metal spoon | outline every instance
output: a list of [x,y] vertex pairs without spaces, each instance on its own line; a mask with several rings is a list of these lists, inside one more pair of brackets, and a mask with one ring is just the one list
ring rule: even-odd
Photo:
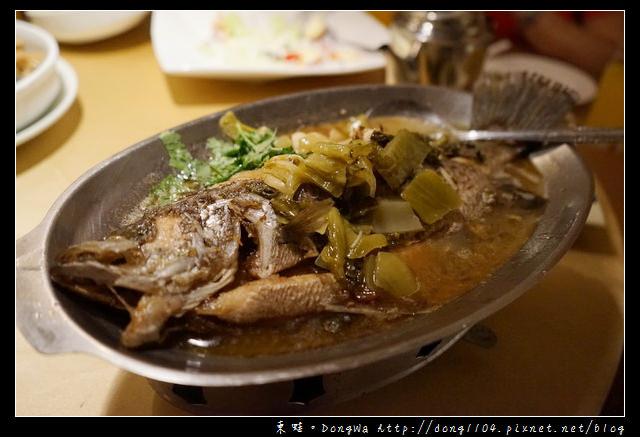
[[511,130],[494,130],[460,129],[456,128],[441,118],[439,114],[428,105],[409,100],[400,100],[379,105],[372,108],[365,114],[368,118],[393,115],[402,115],[423,120],[433,124],[445,127],[453,135],[462,141],[491,140],[514,141],[532,141],[544,143],[556,143],[560,142],[577,143],[615,143],[624,141],[624,128],[582,126],[541,129]]

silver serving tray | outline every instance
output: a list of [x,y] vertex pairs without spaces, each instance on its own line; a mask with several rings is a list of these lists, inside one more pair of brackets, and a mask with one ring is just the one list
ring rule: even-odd
[[[128,371],[165,383],[204,387],[235,387],[276,383],[321,375],[336,375],[391,362],[398,356],[406,363],[392,371],[399,377],[423,365],[420,359],[433,354],[416,354],[424,345],[449,344],[478,322],[510,303],[539,281],[573,244],[586,220],[593,198],[593,180],[590,172],[576,152],[568,144],[546,149],[533,157],[533,162],[544,176],[546,195],[549,200],[539,226],[518,253],[482,284],[458,299],[431,313],[405,321],[379,333],[319,349],[280,355],[245,358],[207,355],[181,348],[128,350],[120,346],[122,319],[113,312],[63,292],[50,281],[48,272],[55,255],[72,243],[105,236],[129,208],[143,198],[154,181],[149,174],[161,175],[168,172],[167,157],[160,140],[155,136],[136,144],[94,167],[77,180],[60,196],[41,223],[30,233],[16,242],[16,319],[19,329],[34,348],[43,353],[83,352],[100,357]],[[413,100],[426,103],[455,125],[465,126],[470,118],[471,98],[469,94],[438,87],[367,85],[325,89],[282,96],[235,107],[233,112],[249,125],[267,125],[283,132],[302,126],[340,120],[385,102]],[[201,118],[174,128],[195,151],[207,137],[221,134],[217,123],[222,112]],[[390,115],[420,116],[419,112],[390,104]]]

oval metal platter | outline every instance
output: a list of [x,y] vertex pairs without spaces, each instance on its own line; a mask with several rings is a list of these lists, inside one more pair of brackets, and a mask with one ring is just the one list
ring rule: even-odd
[[[544,176],[546,193],[549,201],[537,229],[518,253],[478,287],[437,310],[397,324],[391,329],[324,348],[273,356],[241,357],[207,355],[182,348],[127,350],[119,345],[123,317],[63,292],[53,285],[48,274],[54,256],[69,244],[104,237],[127,211],[145,196],[153,182],[148,176],[166,174],[169,170],[166,154],[160,140],[155,136],[132,146],[91,169],[71,185],[59,198],[41,223],[33,231],[16,242],[16,319],[18,327],[36,350],[46,353],[81,352],[100,357],[124,369],[157,381],[207,387],[223,387],[263,384],[352,370],[388,360],[465,331],[478,322],[510,303],[538,282],[572,245],[586,220],[593,198],[593,179],[588,169],[572,147],[564,145],[545,149],[532,157],[534,164]],[[443,118],[458,126],[464,126],[470,118],[471,98],[469,94],[438,87],[367,85],[325,89],[287,95],[231,108],[248,125],[266,125],[283,132],[299,127],[346,119],[383,103],[412,100],[435,108]],[[173,128],[194,151],[210,136],[221,135],[218,124],[222,111]],[[420,117],[419,110],[391,105],[389,115]]]

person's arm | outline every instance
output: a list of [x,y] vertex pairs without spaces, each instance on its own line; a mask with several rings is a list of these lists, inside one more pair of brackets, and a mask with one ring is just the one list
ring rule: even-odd
[[[522,21],[523,25],[521,32],[526,41],[539,53],[565,60],[585,70],[598,77],[608,63],[620,49],[619,43],[615,42],[611,39],[602,35],[606,31],[616,34],[616,30],[607,29],[612,26],[616,27],[618,22],[612,23],[610,18],[601,22],[595,27],[600,30],[595,32],[587,26],[582,26],[577,23],[567,20],[554,12],[539,12],[534,15],[524,11],[519,17]],[[588,20],[593,20],[595,16]]]

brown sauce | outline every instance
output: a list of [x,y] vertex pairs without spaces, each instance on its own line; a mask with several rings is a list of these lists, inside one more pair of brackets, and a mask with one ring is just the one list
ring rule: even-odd
[[433,238],[396,250],[416,275],[419,285],[419,290],[413,298],[428,306],[439,306],[459,297],[479,284],[508,259],[515,254],[535,228],[539,217],[530,212],[513,210],[513,211],[499,211],[469,224],[469,228],[460,234]]

